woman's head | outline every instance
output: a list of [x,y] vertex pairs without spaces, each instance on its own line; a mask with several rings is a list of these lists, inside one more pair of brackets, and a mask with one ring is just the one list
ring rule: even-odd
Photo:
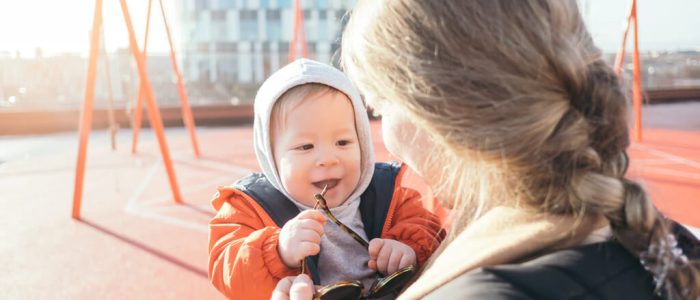
[[[394,135],[397,140],[428,140],[435,145],[432,151],[405,151],[396,154],[409,161],[433,186],[441,197],[463,210],[457,225],[464,224],[485,209],[500,203],[526,206],[546,213],[582,215],[603,215],[610,221],[616,236],[628,249],[637,254],[647,249],[648,244],[667,233],[662,219],[638,184],[624,178],[627,164],[625,150],[628,145],[626,99],[614,74],[603,60],[586,29],[575,1],[550,0],[528,1],[512,0],[448,1],[396,0],[392,1],[359,1],[343,35],[342,52],[345,70],[363,92],[369,104],[401,125],[416,127],[412,134]],[[400,132],[387,129],[384,133]]]
[[[345,33],[343,44],[344,62],[348,72],[366,94],[367,101],[380,112],[398,111],[418,126],[423,134],[435,140],[441,160],[452,160],[445,170],[431,170],[432,163],[414,166],[427,176],[461,178],[465,176],[449,176],[459,165],[475,163],[492,177],[508,183],[508,191],[491,187],[491,194],[500,190],[523,201],[546,205],[551,210],[570,212],[579,208],[579,203],[563,188],[565,181],[585,179],[561,177],[562,169],[572,164],[581,165],[581,169],[602,169],[614,176],[620,176],[623,151],[627,144],[627,131],[624,115],[626,102],[614,76],[602,61],[583,24],[574,1],[394,1],[360,3]],[[607,184],[612,197],[622,198],[622,185],[618,181]],[[546,194],[554,198],[540,197]]]

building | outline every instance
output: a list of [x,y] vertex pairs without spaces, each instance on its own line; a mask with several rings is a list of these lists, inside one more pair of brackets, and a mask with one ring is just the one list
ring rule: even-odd
[[[180,38],[183,68],[183,75],[188,82],[213,82],[258,85],[273,72],[286,64],[293,20],[292,0],[182,0],[180,11],[182,29]],[[354,4],[355,0],[300,0],[304,15],[305,32],[310,58],[329,63],[339,43],[338,38],[341,27],[341,19]]]

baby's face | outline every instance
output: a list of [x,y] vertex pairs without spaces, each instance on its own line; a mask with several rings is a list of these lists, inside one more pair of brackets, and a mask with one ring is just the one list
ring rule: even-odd
[[315,206],[314,194],[321,192],[325,185],[329,186],[325,197],[330,208],[335,207],[343,203],[357,187],[360,178],[361,154],[355,126],[354,111],[350,101],[342,92],[329,92],[318,95],[312,95],[286,113],[285,120],[272,133],[272,142],[275,161],[282,184],[289,194],[296,200],[308,206]]

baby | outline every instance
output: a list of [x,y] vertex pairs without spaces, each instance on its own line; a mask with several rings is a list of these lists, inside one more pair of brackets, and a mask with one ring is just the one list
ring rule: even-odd
[[[269,299],[278,280],[286,276],[299,274],[303,259],[316,285],[327,285],[343,280],[359,280],[367,291],[377,278],[377,273],[390,274],[408,266],[419,266],[432,254],[444,236],[438,218],[423,208],[418,192],[401,186],[401,177],[406,167],[399,164],[374,163],[369,119],[358,92],[342,72],[328,65],[306,59],[300,59],[282,68],[264,82],[255,98],[254,142],[257,159],[264,173],[251,175],[228,187],[221,187],[211,203],[218,212],[210,223],[209,276],[214,286],[231,299]],[[329,212],[358,235],[361,241],[369,241],[368,246],[363,245],[336,224],[327,221],[327,216],[315,208],[318,203],[314,195],[325,189],[324,196]]]

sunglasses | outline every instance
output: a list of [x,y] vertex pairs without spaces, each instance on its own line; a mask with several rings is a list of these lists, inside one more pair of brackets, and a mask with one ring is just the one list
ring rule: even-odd
[[[401,269],[385,277],[377,279],[372,285],[368,292],[365,293],[363,284],[359,280],[347,281],[341,281],[324,287],[315,293],[313,300],[351,300],[380,298],[399,290],[410,280],[415,271],[413,265]],[[324,196],[327,191],[326,185],[321,193],[315,195],[316,202],[314,209],[320,208],[326,216],[356,241],[368,250],[369,244],[361,236],[341,222],[331,213]],[[301,272],[304,273],[305,269],[305,260],[302,260],[301,267]]]

